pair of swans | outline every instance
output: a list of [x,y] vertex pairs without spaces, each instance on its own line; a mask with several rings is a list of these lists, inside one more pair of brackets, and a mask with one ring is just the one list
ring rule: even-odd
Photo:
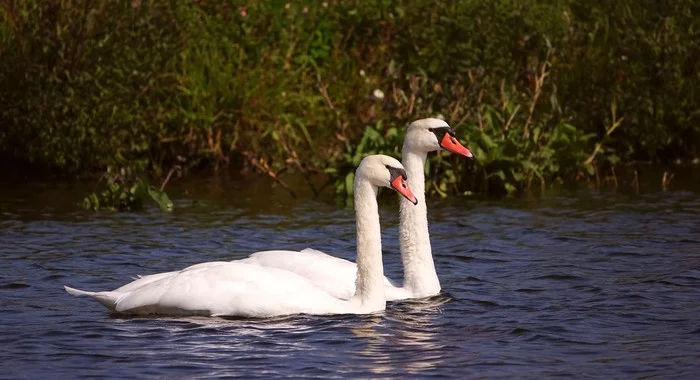
[[[90,292],[64,287],[68,293],[78,296],[90,296],[112,311],[129,314],[149,314],[260,317],[296,314],[365,314],[385,310],[386,300],[426,297],[439,293],[440,288],[431,253],[424,196],[424,167],[428,152],[444,149],[469,157],[472,153],[459,143],[449,125],[440,119],[422,119],[409,124],[402,152],[403,164],[390,157],[382,155],[369,156],[362,160],[356,172],[354,186],[357,238],[357,264],[310,249],[299,251],[266,251],[256,253],[245,259],[228,262],[210,262],[194,265],[181,270],[142,277],[113,291]],[[383,276],[380,227],[376,197],[379,187],[387,187],[398,191],[404,198],[401,202],[400,242],[402,259],[404,266],[404,284],[400,288]]]

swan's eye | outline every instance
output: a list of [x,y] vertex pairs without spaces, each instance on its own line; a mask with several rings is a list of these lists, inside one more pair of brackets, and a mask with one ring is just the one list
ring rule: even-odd
[[427,129],[431,132],[434,132],[434,129],[432,128]]

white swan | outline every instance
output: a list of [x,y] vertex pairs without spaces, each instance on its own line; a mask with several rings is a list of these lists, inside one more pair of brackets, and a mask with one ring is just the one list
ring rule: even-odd
[[[398,286],[385,277],[385,287],[386,297],[389,301],[413,298],[421,298],[437,295],[441,289],[433,260],[429,235],[425,197],[425,177],[424,170],[428,152],[445,149],[472,159],[472,153],[458,141],[454,132],[446,122],[440,119],[429,118],[414,121],[409,125],[402,150],[402,161],[408,175],[408,182],[419,200],[415,207],[405,200],[401,200],[400,213],[400,246],[404,272],[403,286]],[[357,267],[353,262],[328,255],[319,251],[308,248],[302,251],[291,251],[279,250],[258,252],[241,261],[260,265],[266,267],[283,269],[295,272],[309,279],[319,287],[341,299],[349,299],[355,292],[354,283]]]
[[229,262],[210,262],[194,265],[179,271],[144,276],[113,291],[87,292],[65,286],[65,290],[72,295],[92,297],[112,311],[129,314],[148,314],[263,317],[303,313],[310,314],[364,314],[384,310],[386,302],[384,292],[380,226],[376,196],[379,186],[392,187],[415,204],[417,200],[406,183],[406,173],[398,161],[388,156],[377,155],[365,157],[358,167],[354,184],[357,237],[357,260],[356,293],[348,300],[338,299],[298,274],[281,269],[263,267],[239,261]]

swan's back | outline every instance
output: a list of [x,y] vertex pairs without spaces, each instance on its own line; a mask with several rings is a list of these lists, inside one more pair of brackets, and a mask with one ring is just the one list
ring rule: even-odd
[[[252,253],[249,257],[238,261],[265,267],[281,269],[293,272],[309,280],[317,287],[327,292],[337,298],[346,300],[351,298],[355,292],[355,281],[357,274],[357,265],[353,262],[333,256],[311,248],[307,248],[301,251],[274,250]],[[406,298],[404,290],[396,283],[385,276],[385,297],[390,301]]]
[[278,250],[257,252],[240,261],[264,267],[281,269],[293,272],[309,280],[316,286],[337,298],[346,300],[351,298],[355,292],[355,280],[357,273],[357,267],[355,263],[312,249],[308,248],[301,251],[292,251]]

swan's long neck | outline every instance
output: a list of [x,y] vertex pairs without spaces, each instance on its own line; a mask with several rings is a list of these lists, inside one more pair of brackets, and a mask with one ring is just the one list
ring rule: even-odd
[[384,310],[386,303],[384,287],[384,276],[383,269],[380,224],[376,197],[378,189],[367,181],[355,178],[354,199],[356,213],[357,251],[356,261],[357,265],[356,292],[353,299],[359,302],[362,309],[373,311]]
[[400,248],[404,271],[404,281],[403,286],[415,297],[423,297],[435,295],[441,290],[432,255],[428,225],[425,197],[425,176],[424,171],[427,153],[415,153],[404,144],[402,152],[402,163],[406,170],[408,177],[408,184],[419,201],[415,206],[405,199],[401,199],[400,210]]

